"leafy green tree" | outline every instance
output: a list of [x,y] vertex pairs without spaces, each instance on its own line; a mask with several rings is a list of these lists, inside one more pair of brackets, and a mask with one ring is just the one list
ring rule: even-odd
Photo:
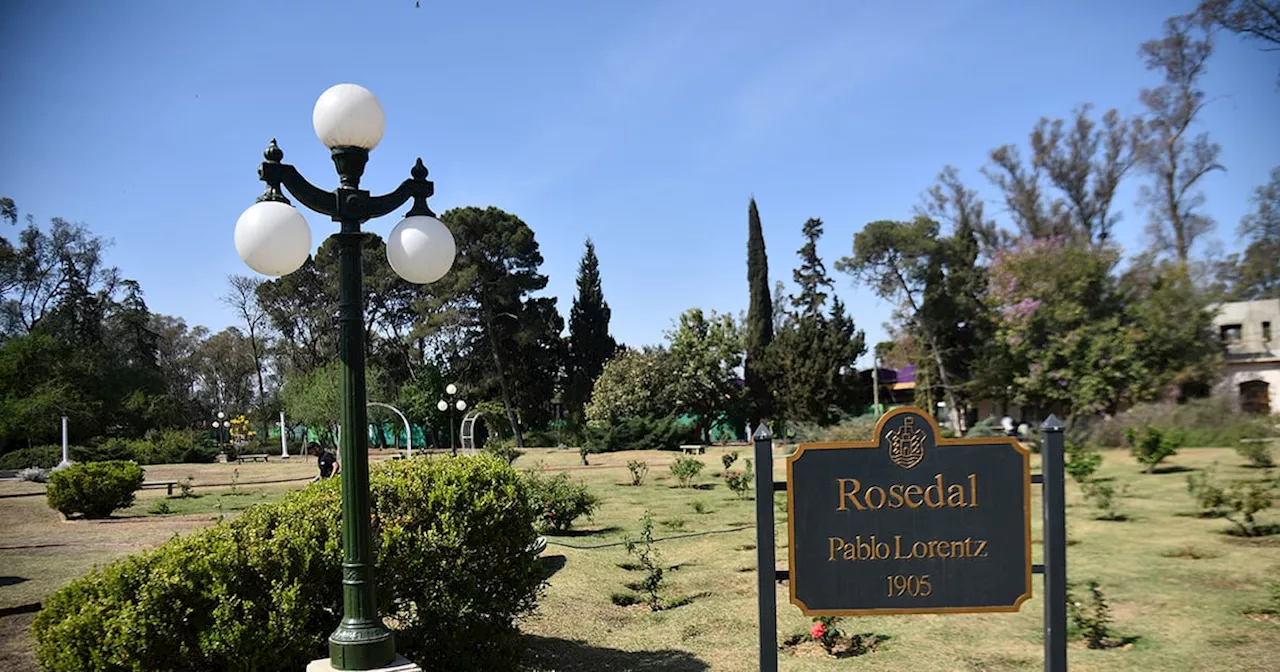
[[1207,132],[1191,135],[1191,127],[1206,103],[1204,93],[1199,87],[1213,48],[1210,23],[1203,17],[1192,14],[1169,18],[1165,23],[1163,37],[1142,43],[1139,52],[1148,69],[1162,74],[1163,85],[1141,91],[1140,99],[1147,111],[1146,131],[1140,155],[1141,165],[1153,180],[1141,188],[1140,199],[1148,208],[1149,222],[1147,229],[1156,251],[1171,251],[1181,263],[1187,263],[1194,243],[1213,228],[1214,221],[1200,209],[1206,199],[1198,189],[1203,176],[1225,168],[1218,162],[1221,146],[1210,141]]
[[203,325],[189,328],[184,319],[152,313],[149,328],[157,337],[157,363],[166,388],[166,393],[177,407],[181,425],[191,426],[207,419],[207,409],[202,408],[198,399],[197,390],[200,383],[200,363],[198,355],[199,345],[208,337],[208,331]]
[[1112,246],[1085,248],[1061,238],[1026,240],[996,258],[990,269],[991,289],[988,297],[993,312],[999,316],[995,333],[1014,377],[1011,382],[1015,400],[1022,404],[1042,406],[1060,405],[1068,414],[1075,415],[1112,411],[1125,399],[1134,376],[1138,357],[1137,344],[1126,335],[1122,303],[1112,271],[1119,259],[1119,252]]
[[326,283],[313,257],[309,259],[293,273],[263,282],[256,291],[259,304],[270,320],[271,327],[278,336],[275,355],[281,369],[290,373],[305,373],[316,369],[335,359],[338,345],[337,312],[337,295],[326,290]]
[[[67,416],[81,438],[101,435],[136,436],[153,426],[168,426],[178,421],[177,407],[168,399],[158,361],[158,338],[150,328],[150,315],[140,286],[103,262],[102,252],[108,243],[83,226],[55,218],[45,230],[28,215],[26,227],[19,231],[16,246],[7,241],[0,248],[0,356],[0,387],[5,420],[0,423],[0,449],[56,434],[59,416]],[[10,200],[4,203],[4,219],[16,223],[17,207]]]
[[201,343],[196,351],[201,379],[200,394],[203,406],[215,412],[222,411],[231,414],[240,414],[252,408],[254,399],[253,380],[255,369],[248,340],[237,327],[230,327],[210,336]]
[[771,301],[768,273],[768,261],[757,204],[753,198],[749,201],[748,224],[747,269],[749,296],[749,305],[744,333],[745,347],[744,377],[745,381],[745,392],[749,406],[749,426],[754,429],[763,420],[773,415],[774,403],[767,355],[774,333],[774,310],[782,308]]
[[[336,443],[341,416],[342,402],[341,389],[342,363],[335,360],[313,371],[294,375],[287,378],[281,392],[281,397],[286,414],[305,426],[324,428],[331,441]],[[384,373],[379,367],[366,367],[366,392],[369,399],[389,398],[388,382]]]
[[590,396],[593,383],[600,375],[605,364],[617,351],[617,344],[609,333],[610,309],[603,295],[599,270],[599,263],[593,242],[588,238],[585,244],[585,250],[578,268],[577,291],[570,313],[566,388],[564,396],[566,408],[572,417],[579,419]]
[[742,332],[731,316],[713,312],[706,314],[699,308],[691,308],[682,313],[674,329],[667,333],[672,363],[672,381],[670,391],[677,411],[695,416],[700,436],[709,441],[709,428],[718,417],[733,407],[733,402],[741,396],[741,389],[735,371],[743,362]]
[[70,419],[71,441],[81,441],[94,435],[101,429],[100,420],[103,402],[92,394],[92,388],[81,387],[79,373],[72,363],[72,353],[49,333],[36,333],[8,338],[0,349],[0,448],[7,449],[55,443],[59,430],[59,418],[65,416]]
[[[986,270],[980,259],[983,239],[995,225],[985,218],[985,205],[975,192],[964,185],[955,169],[947,165],[927,193],[926,200],[919,210],[940,222],[950,225],[951,235],[939,239],[926,267],[925,284],[917,320],[924,332],[929,333],[940,351],[938,358],[924,357],[918,364],[927,380],[940,380],[939,358],[949,377],[955,380],[949,401],[965,408],[983,397],[1002,396],[1005,388],[1003,382],[992,385],[992,377],[1000,370],[999,355],[989,348],[993,332],[993,319],[985,302],[988,281]],[[1081,230],[1091,230],[1091,225],[1079,224]],[[1105,236],[1105,230],[1098,223],[1099,235]],[[1106,220],[1105,213],[1097,216],[1099,222]],[[1059,150],[1041,150],[1050,155]],[[1082,205],[1085,209],[1106,207]],[[1087,222],[1092,214],[1079,220]]]
[[[403,382],[411,377],[413,369],[419,362],[413,357],[413,351],[406,347],[417,316],[415,305],[433,291],[434,285],[416,285],[401,278],[393,270],[387,260],[385,242],[376,233],[364,232],[362,243],[362,299],[365,317],[365,342],[368,361],[380,367],[396,382]],[[317,251],[315,263],[324,287],[326,303],[323,308],[333,315],[337,314],[341,279],[337,240],[329,237]]]
[[909,222],[881,220],[869,223],[855,235],[853,255],[839,260],[836,265],[837,269],[850,274],[895,306],[894,317],[921,347],[923,356],[935,364],[939,385],[946,397],[950,422],[953,427],[960,427],[959,399],[958,390],[962,382],[954,377],[946,365],[944,344],[936,323],[919,319],[931,275],[937,273],[935,257],[938,253],[939,223],[927,217],[918,216]]
[[433,286],[433,293],[419,303],[421,331],[451,338],[457,354],[453,369],[462,375],[479,396],[501,398],[518,447],[524,447],[518,411],[525,410],[532,417],[547,416],[563,365],[564,347],[559,337],[564,325],[556,310],[554,299],[530,296],[546,287],[547,277],[537,271],[543,260],[532,229],[519,218],[494,207],[485,208],[467,207],[447,211],[442,218],[449,226],[460,249],[452,270]]
[[669,391],[672,384],[673,357],[664,348],[647,347],[642,349],[622,352],[607,362],[595,382],[590,399],[585,408],[585,415],[587,422],[598,427],[609,427],[630,418],[661,418],[673,414],[676,410]]
[[1137,400],[1207,396],[1220,371],[1221,347],[1214,327],[1210,293],[1196,286],[1188,269],[1182,264],[1158,260],[1147,254],[1131,261],[1129,269],[1121,276],[1119,286],[1124,307],[1125,334],[1134,345],[1136,364],[1128,387],[1130,398]]

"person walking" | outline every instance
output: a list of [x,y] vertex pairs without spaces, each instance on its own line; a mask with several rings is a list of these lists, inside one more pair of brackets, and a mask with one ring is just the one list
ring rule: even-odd
[[319,475],[312,479],[312,483],[322,479],[327,479],[335,475],[340,472],[341,467],[335,455],[322,447],[318,443],[312,442],[308,448],[309,454],[317,457],[317,464],[319,471]]

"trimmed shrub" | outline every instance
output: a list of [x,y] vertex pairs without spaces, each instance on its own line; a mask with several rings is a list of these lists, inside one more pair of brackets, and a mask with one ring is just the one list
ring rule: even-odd
[[67,516],[79,514],[86,518],[105,518],[118,509],[132,505],[135,493],[143,483],[143,471],[136,463],[123,461],[76,463],[65,469],[51,473],[47,493],[48,505]]
[[[33,622],[37,658],[44,670],[202,671],[207,670],[296,670],[327,654],[327,639],[343,612],[339,479],[330,479],[288,495],[281,502],[253,507],[236,519],[175,539],[157,548],[94,570],[51,596]],[[405,460],[379,465],[371,475],[377,595],[381,612],[395,629],[397,649],[429,670],[470,669],[512,670],[521,658],[514,620],[531,612],[543,584],[540,563],[529,549],[536,537],[525,483],[512,468],[488,455],[447,460]]]
[[537,527],[540,532],[564,532],[572,526],[573,521],[582,516],[590,516],[599,504],[599,499],[590,492],[584,483],[571,481],[567,473],[561,472],[549,477],[537,472],[527,472],[525,476],[531,505],[538,517]]

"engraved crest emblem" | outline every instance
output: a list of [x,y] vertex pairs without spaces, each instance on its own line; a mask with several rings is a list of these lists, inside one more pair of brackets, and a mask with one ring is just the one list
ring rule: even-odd
[[911,469],[923,459],[927,434],[925,429],[915,426],[915,417],[906,416],[901,427],[890,431],[886,435],[889,447],[889,456],[892,462],[905,469]]

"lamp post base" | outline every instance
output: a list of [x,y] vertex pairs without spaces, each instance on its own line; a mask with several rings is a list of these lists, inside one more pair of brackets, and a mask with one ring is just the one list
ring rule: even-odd
[[[422,672],[422,668],[416,664],[409,661],[401,656],[397,655],[395,659],[388,665],[370,670],[367,672]],[[308,664],[305,672],[340,672],[333,666],[330,658],[317,659]]]

